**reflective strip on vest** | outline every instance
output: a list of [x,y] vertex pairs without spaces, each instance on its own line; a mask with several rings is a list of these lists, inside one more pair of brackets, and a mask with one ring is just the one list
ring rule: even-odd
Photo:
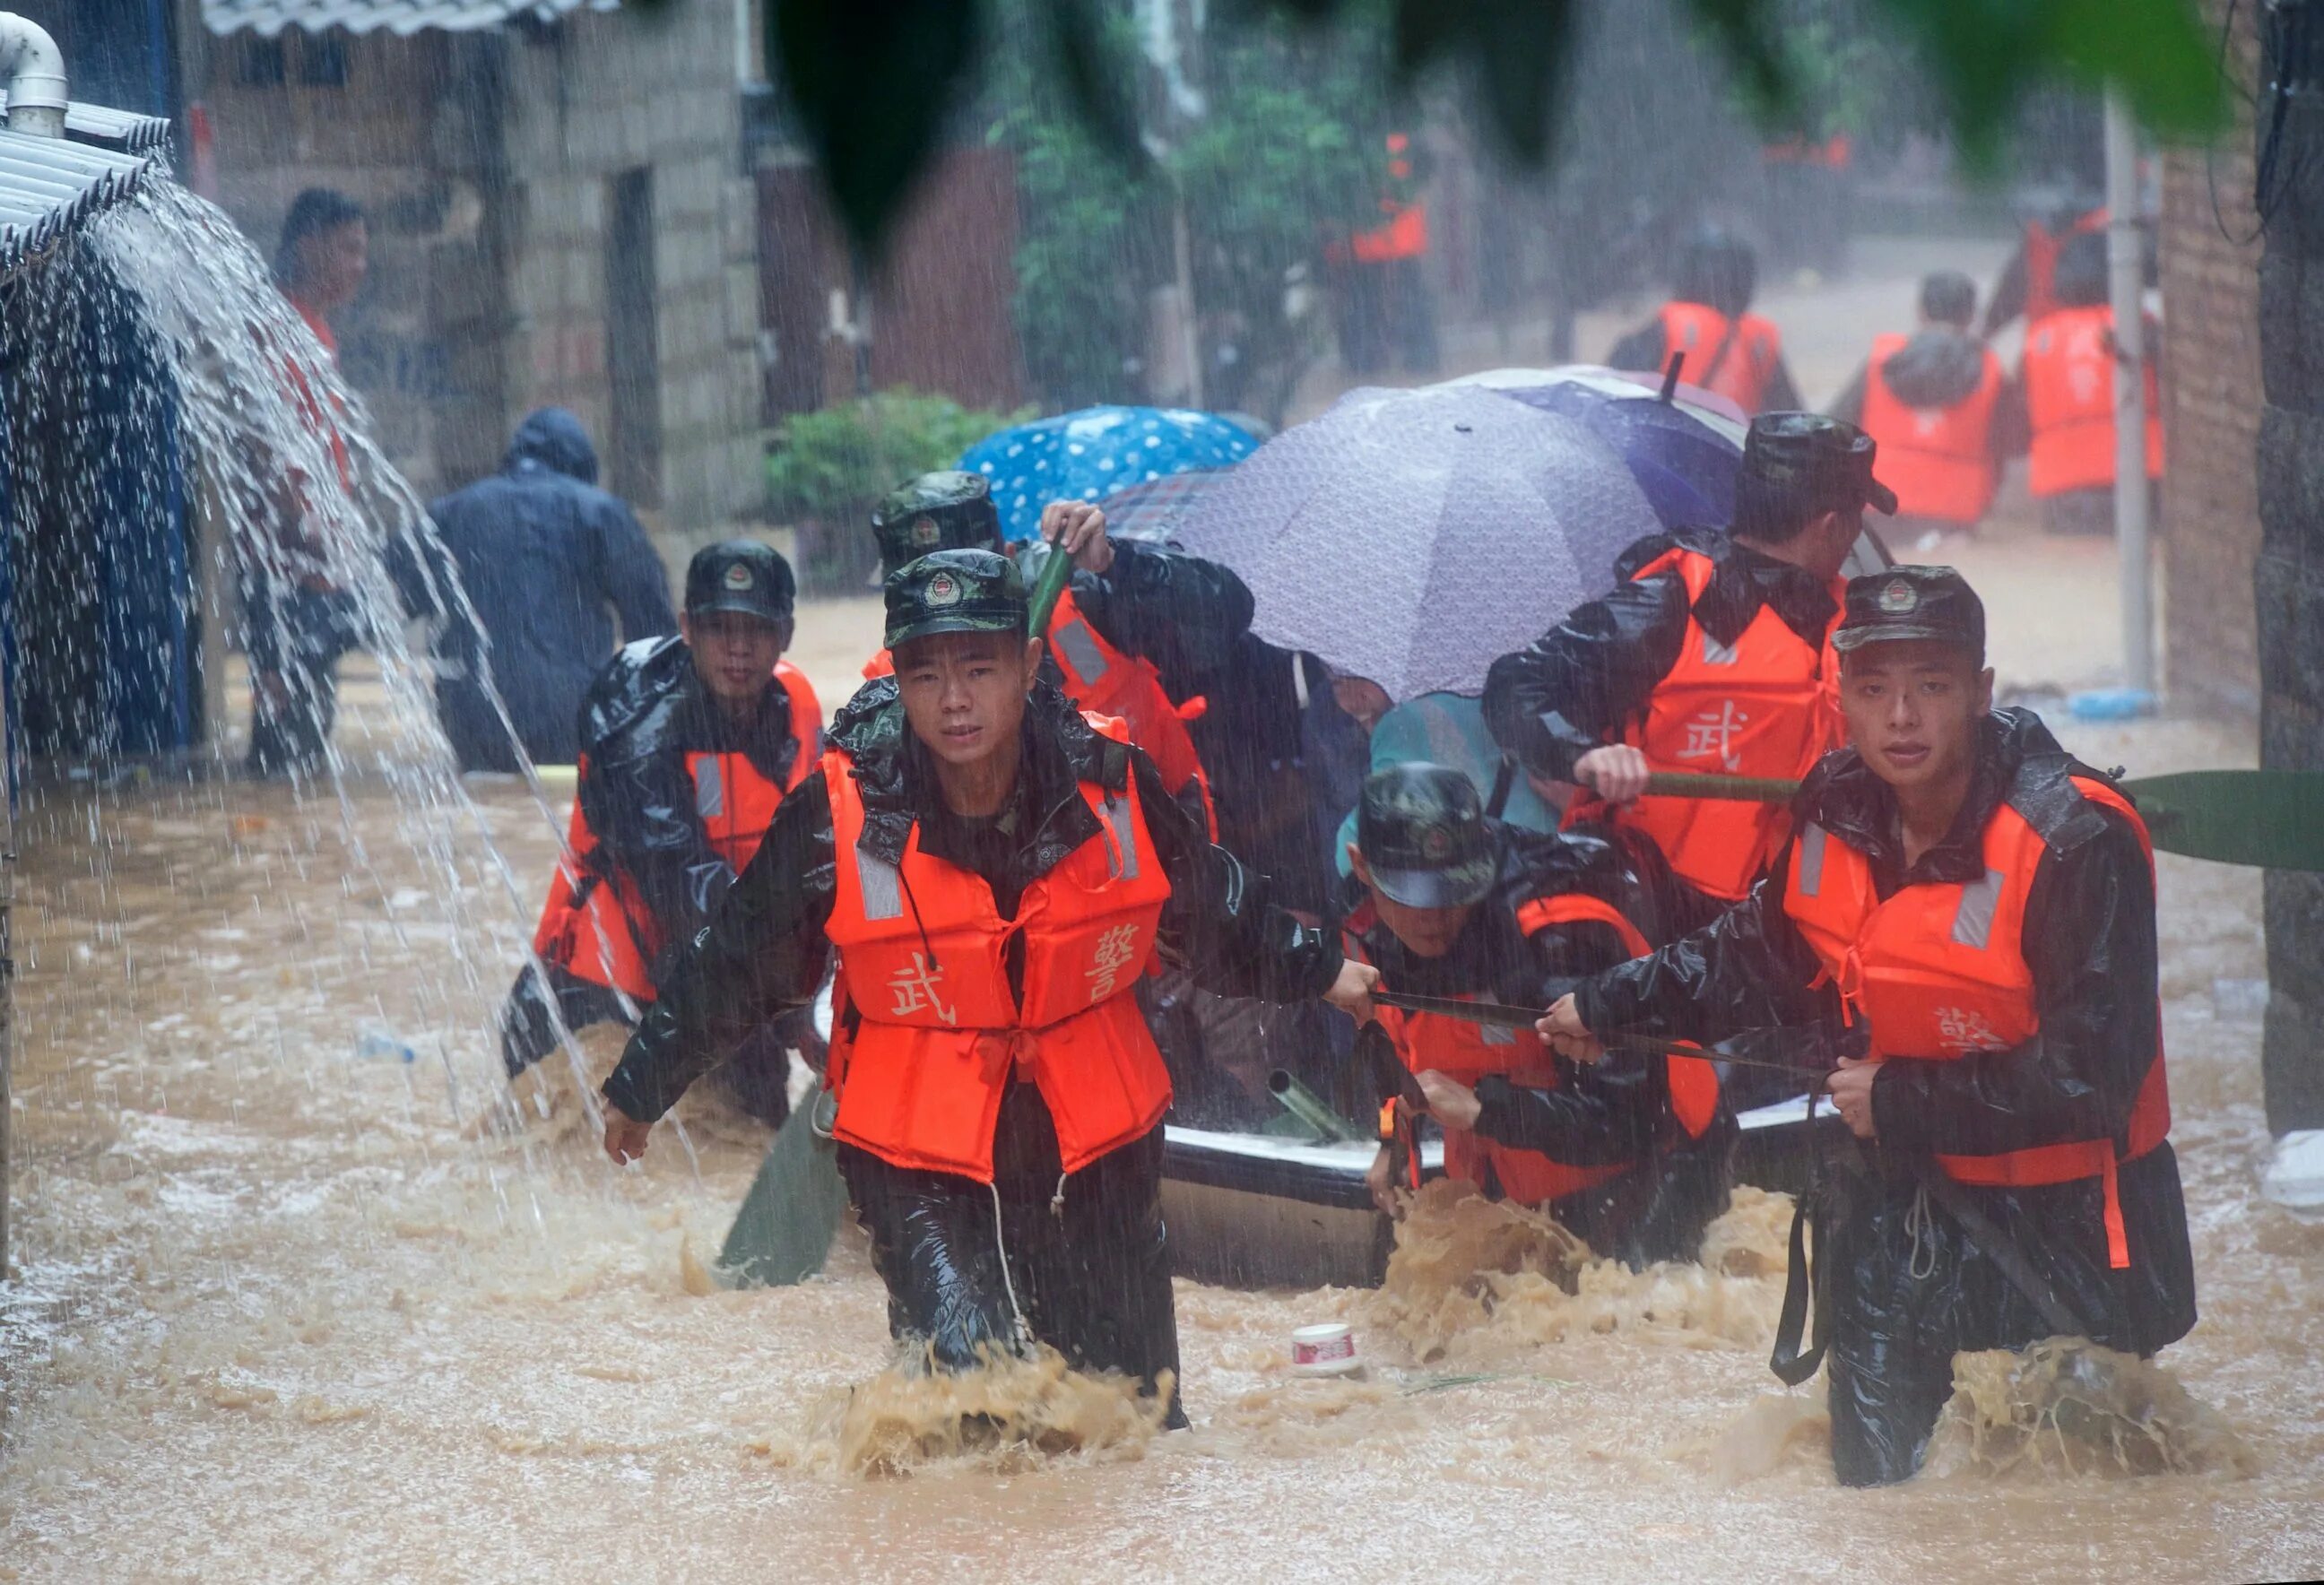
[[1797,852],[1797,878],[1794,889],[1801,896],[1814,897],[1820,894],[1828,834],[1819,824],[1810,823],[1800,836]]
[[1106,674],[1107,663],[1100,647],[1084,622],[1075,621],[1055,625],[1051,636],[1062,658],[1084,682],[1094,685]]
[[1111,835],[1109,856],[1111,871],[1117,880],[1136,880],[1140,872],[1141,862],[1137,821],[1127,798],[1109,794],[1103,801],[1103,814]]
[[2006,878],[2000,871],[1988,870],[1981,880],[1963,885],[1950,936],[1954,943],[1976,950],[1985,950],[1988,945]]
[[884,921],[902,917],[904,908],[899,867],[870,852],[859,842],[854,848],[857,880],[863,898],[864,917],[871,921]]
[[717,817],[724,813],[724,797],[723,776],[719,759],[714,756],[703,759],[696,769],[696,815],[705,821]]

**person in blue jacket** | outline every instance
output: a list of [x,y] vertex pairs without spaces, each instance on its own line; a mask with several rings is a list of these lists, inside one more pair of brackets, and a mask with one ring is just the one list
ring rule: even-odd
[[514,771],[513,745],[483,685],[486,675],[496,685],[516,737],[535,763],[571,763],[579,751],[577,719],[588,685],[621,644],[677,631],[663,563],[627,503],[597,487],[598,456],[577,418],[554,406],[531,412],[516,429],[501,471],[434,502],[430,510],[447,558],[467,594],[466,610],[449,595],[439,559],[432,579],[420,576],[416,558],[405,557],[397,569],[408,610],[440,623],[433,645],[438,717],[463,770]]

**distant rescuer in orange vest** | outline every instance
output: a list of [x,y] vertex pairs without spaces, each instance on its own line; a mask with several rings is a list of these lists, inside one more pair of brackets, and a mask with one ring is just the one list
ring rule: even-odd
[[[619,650],[593,684],[581,707],[581,751],[567,856],[560,859],[533,943],[540,967],[527,964],[503,1012],[503,1059],[512,1079],[554,1049],[558,1039],[551,1003],[568,1031],[611,1020],[628,1024],[656,998],[671,957],[706,924],[719,898],[748,864],[787,796],[815,769],[822,751],[822,708],[804,676],[779,659],[792,639],[795,581],[781,555],[753,540],[730,540],[698,551],[687,567],[680,636],[637,640]],[[784,1116],[785,1044],[816,1049],[803,1019],[798,1028],[762,1031],[748,1060],[729,1072],[738,1099],[751,1111],[775,1121]]]
[[[1124,720],[1132,741],[1154,760],[1174,797],[1209,817],[1207,778],[1186,725],[1206,709],[1199,683],[1233,662],[1252,615],[1253,598],[1238,576],[1219,564],[1162,547],[1109,536],[1102,507],[1086,501],[1049,502],[1039,525],[1044,540],[1074,558],[1075,570],[1043,634],[1051,676],[1078,709]],[[1009,555],[983,475],[943,470],[910,479],[878,503],[872,517],[884,577],[933,549],[976,548]],[[863,668],[867,678],[888,674],[891,662],[884,650]]]
[[1371,373],[1388,366],[1391,353],[1407,373],[1433,372],[1441,361],[1434,311],[1426,263],[1431,240],[1425,189],[1428,174],[1426,152],[1405,131],[1385,134],[1383,181],[1378,203],[1379,223],[1326,245],[1326,261],[1332,270],[1342,361],[1353,373]]
[[1730,398],[1749,416],[1804,406],[1784,359],[1780,333],[1771,321],[1748,311],[1756,293],[1757,263],[1755,253],[1747,242],[1712,226],[1689,240],[1673,278],[1672,298],[1651,321],[1618,342],[1606,358],[1609,367],[1659,375],[1673,353],[1685,354],[1680,379]]
[[1840,570],[1861,530],[1865,506],[1893,513],[1896,499],[1873,474],[1875,443],[1854,427],[1818,415],[1784,412],[1757,419],[1748,435],[1730,529],[1688,529],[1643,539],[1618,558],[1614,592],[1580,606],[1524,651],[1499,659],[1489,671],[1482,703],[1494,738],[1536,778],[1578,784],[1595,795],[1569,809],[1568,821],[1601,818],[1655,842],[1673,872],[1665,910],[1674,934],[1683,934],[1745,896],[1789,835],[1789,814],[1779,805],[1645,796],[1649,774],[1668,771],[1750,777],[1800,778],[1842,739],[1829,633],[1839,616]]
[[[1582,1066],[1554,1056],[1534,1032],[1379,1007],[1376,1025],[1416,1078],[1446,1138],[1446,1171],[1489,1194],[1546,1210],[1600,1254],[1638,1267],[1660,1259],[1693,1259],[1707,1223],[1726,1209],[1737,1125],[1720,1106],[1717,1076],[1707,1062],[1688,1059],[1613,1069]],[[1654,889],[1613,844],[1587,835],[1542,836],[1515,830],[1486,816],[1472,782],[1452,767],[1409,761],[1372,773],[1361,792],[1343,941],[1348,954],[1381,970],[1380,990],[1533,1008],[1545,1006],[1583,976],[1646,953]],[[1384,1146],[1370,1176],[1374,1196],[1392,1212],[1391,1152]]]
[[1911,337],[1892,333],[1876,338],[1868,360],[1831,409],[1831,417],[1860,425],[1877,445],[1883,479],[1898,495],[1897,543],[1914,541],[1928,534],[1970,531],[1989,509],[2006,459],[2021,452],[2026,440],[2022,396],[1994,353],[1969,332],[1976,309],[1976,284],[1964,273],[1943,270],[1923,279],[1920,294],[1921,327]]
[[1745,1027],[1809,1026],[1845,1049],[1824,1085],[1861,1153],[1803,1204],[1817,1227],[1818,1344],[1798,1349],[1806,1285],[1790,1294],[1775,1361],[1786,1379],[1805,1380],[1825,1344],[1835,1468],[1843,1485],[1893,1483],[1914,1473],[1950,1388],[1956,1351],[2022,1348],[2059,1334],[2145,1355],[2185,1335],[2196,1319],[2191,1258],[2163,1078],[2152,853],[2138,812],[2106,778],[2070,759],[2032,712],[1993,708],[1981,603],[1950,567],[1903,567],[1852,581],[1837,644],[1852,747],[1820,764],[1794,802],[1800,828],[1772,879],[1706,930],[1583,982],[1539,1025],[1565,1055],[1619,1066],[1593,1037],[1624,1029],[1709,1042]]
[[[2111,533],[2117,455],[2114,375],[2120,355],[2108,294],[2107,241],[2101,233],[2073,236],[2060,253],[2055,280],[2057,308],[2028,327],[2020,376],[2030,429],[2029,486],[2043,508],[2045,530],[2055,534]],[[2161,337],[2150,318],[2145,344],[2151,352],[2144,371],[2146,407],[2145,463],[2150,486],[2163,475],[2163,448],[2157,372],[2152,355]]]
[[[2055,292],[2055,277],[2062,249],[2078,235],[2104,235],[2110,215],[2098,198],[2067,195],[2054,197],[2043,207],[2024,217],[2020,245],[2006,264],[1988,302],[1981,334],[1988,339],[2022,315],[2029,326],[2059,307]],[[2149,253],[2150,285],[2154,260]]]
[[866,685],[838,716],[822,765],[785,801],[757,857],[671,976],[605,1088],[607,1152],[622,1162],[643,1152],[651,1121],[759,1024],[808,1004],[835,948],[847,996],[837,1009],[832,1074],[840,1166],[889,1293],[893,1330],[950,1370],[1042,1341],[1084,1371],[1119,1371],[1165,1392],[1179,1366],[1159,1190],[1169,1079],[1131,991],[1157,955],[1186,964],[1209,989],[1283,1001],[1322,996],[1360,1018],[1376,973],[1268,902],[1266,882],[1214,845],[1114,720],[1080,714],[1041,675],[1042,643],[1027,636],[1027,588],[1013,563],[987,550],[953,550],[921,557],[886,580],[887,639],[898,672]]

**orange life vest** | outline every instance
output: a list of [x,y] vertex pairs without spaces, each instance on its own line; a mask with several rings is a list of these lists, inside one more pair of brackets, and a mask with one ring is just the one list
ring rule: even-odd
[[1733,400],[1748,415],[1759,413],[1781,361],[1781,336],[1775,327],[1762,317],[1747,313],[1735,322],[1704,304],[1673,299],[1661,309],[1666,358],[1673,353],[1685,354],[1681,379]]
[[[1186,724],[1205,714],[1207,700],[1198,696],[1178,705],[1169,698],[1152,661],[1120,651],[1080,613],[1069,585],[1059,595],[1047,629],[1047,650],[1058,666],[1066,696],[1083,712],[1122,720],[1129,727],[1129,740],[1154,760],[1166,787],[1182,797],[1190,786],[1197,789],[1212,840],[1216,838],[1216,818],[1207,779]],[[894,674],[892,656],[883,648],[862,668],[867,680]]]
[[[1848,1017],[1866,1021],[1873,1058],[1940,1062],[2015,1047],[2038,1034],[2040,1020],[2023,940],[2027,900],[2046,842],[2023,815],[2005,803],[1989,820],[1983,834],[1984,879],[1974,883],[1918,883],[1902,887],[1886,901],[1878,899],[1868,858],[1812,823],[1803,828],[1789,863],[1784,908],[1842,996]],[[2129,1263],[2116,1184],[2117,1163],[2144,1156],[2165,1139],[2171,1121],[2157,1005],[2158,1053],[2138,1092],[2124,1139],[2070,1139],[1995,1154],[1936,1156],[1940,1167],[1960,1184],[1995,1187],[2034,1186],[2093,1179],[2102,1182],[2110,1264],[2119,1270]],[[2075,777],[2083,796],[2129,818],[2153,862],[2145,827],[2126,798],[2101,780]]]
[[[2024,355],[2024,384],[2032,434],[2028,480],[2034,495],[2045,498],[2075,490],[2113,486],[2116,473],[2114,370],[2116,366],[2112,309],[2102,305],[2057,309],[2031,325]],[[2163,436],[2156,370],[2150,362],[2144,371],[2146,410],[2146,472],[2150,480],[2162,477]]]
[[[657,996],[647,966],[669,944],[632,878],[603,857],[576,792],[570,818],[567,855],[558,862],[532,946],[542,962],[558,965],[577,978],[620,991],[641,1005]],[[785,782],[777,786],[740,753],[688,752],[686,762],[696,790],[696,810],[707,841],[737,875],[755,854],[784,796],[806,779],[820,755],[822,712],[807,678],[788,662],[778,662],[774,675],[788,701],[792,732],[799,743]],[[581,779],[589,774],[585,753],[576,770]]]
[[[835,749],[823,762],[833,810],[838,888],[827,929],[857,1021],[847,1045],[835,1136],[901,1167],[952,1173],[991,1183],[994,1123],[1011,1067],[1038,1088],[1054,1118],[1064,1169],[1071,1174],[1157,1126],[1171,1099],[1170,1079],[1131,991],[1152,958],[1157,922],[1171,889],[1149,838],[1133,777],[1119,793],[1088,782],[1079,788],[1101,831],[1026,888],[1013,920],[1001,917],[990,885],[978,876],[921,852],[916,825],[899,864],[890,864],[862,848],[865,815],[848,755]],[[1012,994],[1007,965],[1011,937],[1022,939],[1022,994]],[[1128,740],[1120,722],[1090,716],[1092,728],[1120,742]]]
[[1861,426],[1877,445],[1879,479],[1897,493],[1900,513],[1951,523],[1974,524],[1985,516],[1997,489],[1997,473],[1991,450],[1991,421],[2005,379],[1999,360],[1988,348],[1982,353],[1983,367],[1977,385],[1966,398],[1950,407],[1915,408],[1900,400],[1886,380],[1886,365],[1909,340],[1900,334],[1877,337],[1868,361]]
[[[1500,1074],[1515,1084],[1549,1091],[1560,1083],[1558,1070],[1537,1037],[1526,1031],[1489,1026],[1445,1015],[1380,1007],[1375,1013],[1405,1065],[1416,1074],[1434,1069],[1471,1088],[1487,1074]],[[1635,1162],[1580,1166],[1563,1163],[1538,1151],[1506,1146],[1467,1130],[1445,1131],[1445,1172],[1480,1187],[1497,1182],[1505,1198],[1536,1206],[1596,1186],[1631,1170]],[[1615,929],[1633,955],[1644,956],[1652,949],[1638,929],[1614,905],[1587,894],[1569,893],[1526,901],[1517,911],[1517,925],[1526,936],[1563,923],[1600,923]],[[1712,1121],[1718,1101],[1717,1076],[1707,1062],[1688,1058],[1670,1059],[1670,1090],[1674,1113],[1690,1138],[1699,1137]],[[1342,941],[1347,955],[1367,962],[1361,936],[1373,917],[1368,906],[1352,916]]]
[[[1636,580],[1676,571],[1692,608],[1677,659],[1651,696],[1643,719],[1626,723],[1619,740],[1641,750],[1654,770],[1798,779],[1844,740],[1829,637],[1814,647],[1804,642],[1771,606],[1763,605],[1732,648],[1718,644],[1692,613],[1713,576],[1716,563],[1701,551],[1678,547],[1639,568]],[[1675,875],[1711,897],[1739,900],[1780,850],[1791,828],[1786,806],[1738,801],[1647,797],[1617,809],[1588,795],[1576,798],[1564,822],[1606,821],[1641,832],[1655,843]]]

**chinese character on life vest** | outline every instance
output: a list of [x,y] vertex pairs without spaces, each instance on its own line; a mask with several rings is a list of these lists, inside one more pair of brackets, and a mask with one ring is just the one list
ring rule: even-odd
[[1677,752],[1680,759],[1716,758],[1730,772],[1739,769],[1739,758],[1732,752],[1733,741],[1738,729],[1748,723],[1749,718],[1737,710],[1733,700],[1727,700],[1715,711],[1707,708],[1693,719],[1683,723],[1686,738],[1685,746]]
[[1108,929],[1100,935],[1093,948],[1092,964],[1087,972],[1093,1003],[1111,996],[1116,992],[1123,971],[1132,966],[1140,931],[1136,924],[1122,924]]
[[1948,1007],[1936,1009],[1939,1041],[1944,1050],[1958,1053],[1972,1053],[2002,1049],[2005,1045],[1985,1017],[1972,1009]]
[[935,987],[942,976],[942,970],[930,968],[922,954],[911,953],[909,965],[898,971],[887,986],[896,996],[891,1016],[901,1018],[927,1008],[945,1024],[957,1024],[956,1011],[945,1006],[936,994]]

